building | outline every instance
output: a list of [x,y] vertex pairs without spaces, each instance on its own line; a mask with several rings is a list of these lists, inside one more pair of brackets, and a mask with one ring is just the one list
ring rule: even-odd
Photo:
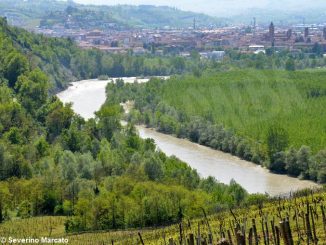
[[304,32],[304,37],[307,38],[309,37],[309,27],[305,27]]
[[292,37],[292,29],[288,29],[287,34],[287,38],[289,41]]
[[275,27],[272,21],[269,27],[269,37],[271,42],[274,42],[275,34]]
[[264,45],[250,45],[249,47],[249,51],[256,54],[261,53],[266,53]]
[[225,55],[225,51],[213,51],[211,52],[200,52],[200,57],[203,58],[215,60],[221,60],[223,59]]

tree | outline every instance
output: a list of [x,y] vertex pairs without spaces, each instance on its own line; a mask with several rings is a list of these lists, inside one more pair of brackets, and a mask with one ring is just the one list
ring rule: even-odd
[[285,69],[288,71],[295,71],[295,63],[294,59],[290,58],[286,61]]
[[61,156],[59,160],[59,164],[61,168],[63,177],[66,181],[71,182],[77,177],[77,164],[75,155],[72,152],[68,151],[64,151]]
[[322,183],[326,183],[326,150],[321,150],[323,151],[318,152],[315,158],[316,163],[317,163],[318,168],[317,169],[318,173],[317,176],[318,182]]
[[5,66],[4,64],[5,69],[4,71],[5,77],[9,82],[9,87],[14,88],[18,77],[28,71],[28,62],[26,58],[21,54],[14,51],[7,56],[5,60]]
[[302,146],[299,150],[297,154],[297,166],[300,171],[301,178],[308,178],[309,176],[309,168],[311,161],[311,155],[310,148],[306,146]]
[[230,182],[229,187],[229,191],[228,189],[229,194],[233,197],[233,201],[234,200],[236,205],[239,205],[241,201],[243,201],[248,194],[244,188],[239,185],[236,181],[232,179]]
[[161,179],[163,175],[162,164],[161,160],[153,156],[152,157],[146,160],[144,164],[144,170],[146,174],[150,180],[159,180]]
[[49,148],[50,147],[44,136],[43,136],[39,138],[38,138],[34,145],[35,145],[35,147],[37,151],[37,157],[40,158],[45,157],[43,156],[47,155]]
[[269,163],[269,168],[272,172],[281,173],[285,173],[286,171],[286,154],[283,152],[278,152],[273,155],[273,161]]
[[194,60],[195,60],[199,61],[200,59],[200,55],[198,51],[194,49],[190,52],[191,59],[192,58]]
[[23,137],[21,131],[21,130],[16,127],[12,127],[6,134],[5,132],[5,135],[7,138],[11,143],[12,144],[19,144],[23,143]]
[[121,116],[121,109],[119,105],[105,105],[99,110],[101,111],[96,112],[96,116],[99,120],[98,126],[101,136],[107,138],[107,139],[111,139],[113,135],[113,133],[121,128],[120,120]]
[[267,134],[267,141],[268,153],[270,161],[270,162],[274,162],[275,159],[273,158],[275,154],[279,152],[284,151],[287,146],[288,146],[289,138],[288,134],[285,129],[277,125],[273,125],[269,127]]
[[17,83],[15,87],[18,91],[21,100],[23,105],[31,114],[35,115],[37,110],[43,106],[46,102],[48,97],[48,90],[49,86],[48,83],[48,79],[46,75],[38,69],[36,69],[27,75],[23,75],[19,77]]
[[287,153],[286,156],[286,169],[288,174],[294,176],[298,176],[300,174],[300,170],[297,166],[297,152],[292,146]]
[[314,44],[312,50],[312,52],[319,56],[320,56],[324,53],[323,46],[321,45],[317,42],[315,43]]
[[79,151],[80,152],[86,149],[90,146],[90,143],[86,140],[88,139],[86,133],[79,129],[78,126],[73,123],[67,131],[67,129],[63,130],[62,135],[61,133],[62,138],[62,142],[64,147],[68,150],[75,152]]
[[63,105],[57,98],[49,107],[49,112],[46,117],[46,126],[48,130],[48,134],[50,141],[53,141],[64,129],[68,129],[70,127],[74,113],[72,109],[72,105],[70,104]]
[[180,57],[176,57],[172,59],[171,63],[172,67],[174,67],[176,69],[177,73],[181,73],[185,68],[186,64],[184,58]]

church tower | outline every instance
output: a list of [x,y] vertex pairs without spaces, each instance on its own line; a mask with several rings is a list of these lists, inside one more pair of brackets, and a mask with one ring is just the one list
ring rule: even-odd
[[271,42],[271,46],[274,47],[275,37],[275,27],[273,23],[272,21],[269,27],[269,37]]
[[269,27],[269,36],[271,41],[273,41],[275,36],[275,27],[272,21]]

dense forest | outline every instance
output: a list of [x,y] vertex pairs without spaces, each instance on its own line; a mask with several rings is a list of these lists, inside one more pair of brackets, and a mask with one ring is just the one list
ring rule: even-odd
[[326,135],[325,131],[326,119],[326,88],[324,80],[326,70],[282,71],[260,70],[235,70],[235,71],[204,74],[200,78],[191,76],[176,76],[166,81],[155,79],[146,84],[140,84],[108,85],[107,96],[110,102],[116,102],[129,100],[134,101],[135,107],[128,119],[135,123],[143,123],[150,127],[154,127],[162,132],[175,135],[182,138],[187,138],[194,142],[227,152],[245,159],[265,166],[276,173],[286,173],[292,176],[326,183]]
[[[54,96],[49,93],[53,76],[52,69],[62,62],[61,58],[65,57],[69,60],[74,60],[75,67],[81,67],[79,72],[88,72],[79,61],[79,55],[90,54],[79,50],[68,40],[47,38],[30,34],[19,29],[8,27],[4,19],[0,24],[0,180],[0,223],[13,219],[47,215],[65,215],[71,217],[64,222],[66,232],[152,226],[174,223],[184,217],[192,218],[201,214],[203,207],[209,214],[219,209],[241,205],[252,198],[243,188],[233,181],[228,185],[222,184],[213,178],[202,179],[195,170],[174,157],[169,157],[157,150],[153,140],[143,140],[138,136],[134,126],[130,124],[124,127],[120,123],[123,111],[119,103],[107,103],[96,113],[96,117],[87,121],[75,114],[69,104],[64,105]],[[50,63],[43,62],[46,57],[52,59]],[[255,195],[258,199],[267,197],[263,195]]]

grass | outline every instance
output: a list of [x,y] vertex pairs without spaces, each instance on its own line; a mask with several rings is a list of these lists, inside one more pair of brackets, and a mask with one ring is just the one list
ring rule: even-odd
[[4,237],[9,237],[9,236],[18,238],[19,237],[26,237],[31,236],[35,237],[44,236],[50,236],[57,237],[61,236],[65,234],[64,227],[64,223],[67,217],[59,216],[54,217],[50,216],[43,216],[39,217],[24,219],[15,219],[4,223],[0,225],[0,235]]

